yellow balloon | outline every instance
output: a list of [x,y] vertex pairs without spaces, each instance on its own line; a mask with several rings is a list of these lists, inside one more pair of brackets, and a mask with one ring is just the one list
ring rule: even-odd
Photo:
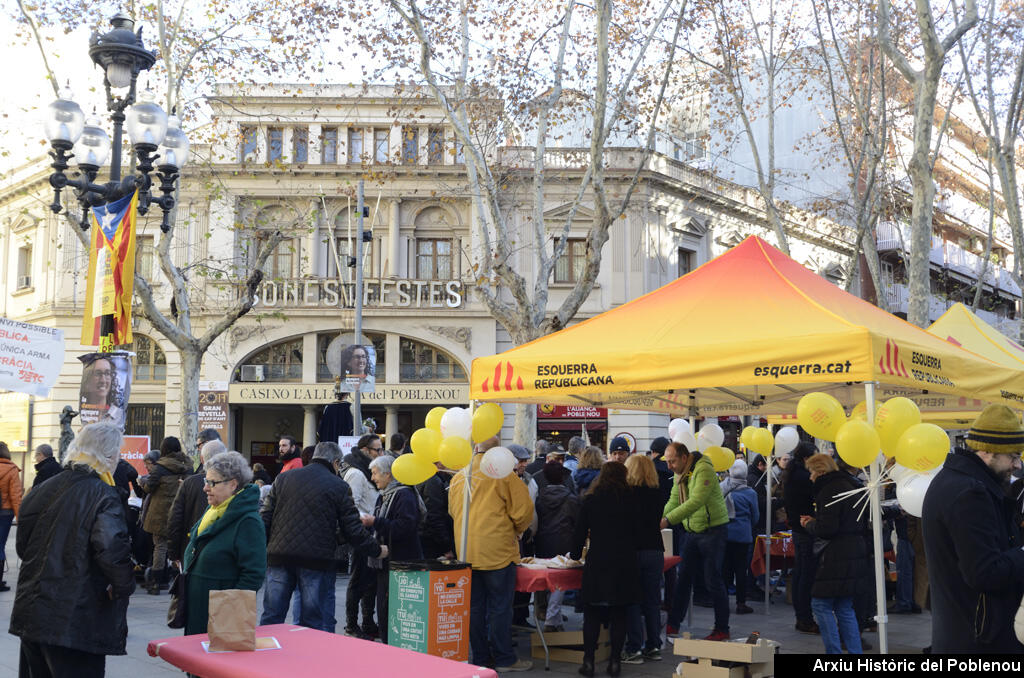
[[888,457],[894,456],[903,433],[913,426],[921,423],[921,414],[916,404],[908,398],[902,397],[895,397],[890,399],[877,411],[874,424],[879,436],[883,453]]
[[895,455],[898,464],[917,471],[928,471],[941,465],[949,452],[950,446],[949,438],[945,431],[937,425],[928,423],[919,423],[907,429],[900,438],[897,445]]
[[447,468],[453,470],[458,470],[463,468],[470,463],[472,456],[472,446],[466,439],[455,436],[449,436],[441,442],[439,450],[439,456],[441,464]]
[[718,446],[710,446],[702,453],[710,459],[716,472],[723,472],[729,469],[735,461],[735,455],[731,450]]
[[441,420],[447,409],[443,407],[433,407],[428,413],[425,419],[425,427],[431,429],[440,433],[441,427]]
[[756,453],[766,457],[770,455],[774,447],[774,437],[768,429],[764,428],[757,428],[749,436],[750,440],[749,449]]
[[845,411],[839,401],[829,394],[817,392],[804,395],[800,400],[797,409],[797,416],[800,426],[811,435],[817,438],[833,442],[839,429],[846,421]]
[[880,445],[878,432],[863,419],[851,419],[840,428],[836,435],[835,443],[838,454],[845,462],[851,466],[860,468],[869,465],[878,455]]
[[433,464],[414,454],[404,454],[397,458],[392,465],[392,474],[395,479],[406,485],[417,485],[425,481],[434,475],[437,470]]
[[500,406],[495,403],[484,403],[474,411],[472,418],[472,437],[474,442],[479,443],[484,441],[499,433],[504,422],[504,413]]
[[[867,404],[865,399],[856,405],[851,412],[850,417],[851,420],[858,419],[866,421],[867,417]],[[879,401],[875,401],[875,406],[874,410],[876,416],[883,404]]]
[[442,441],[442,437],[440,433],[432,429],[426,428],[422,428],[414,432],[410,440],[410,445],[414,454],[418,456],[428,463],[433,463],[439,460],[439,447]]
[[757,430],[758,427],[750,426],[746,426],[742,431],[740,437],[740,441],[745,447],[749,448],[750,446],[751,435],[753,431]]

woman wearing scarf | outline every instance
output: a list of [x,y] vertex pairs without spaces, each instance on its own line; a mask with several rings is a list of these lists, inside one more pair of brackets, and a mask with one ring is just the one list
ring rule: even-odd
[[237,452],[223,452],[212,457],[206,464],[205,491],[209,505],[199,522],[189,530],[190,540],[185,552],[183,569],[187,577],[187,617],[184,634],[188,635],[207,632],[209,591],[233,589],[258,590],[263,583],[266,567],[266,535],[263,523],[258,513],[259,491],[251,482],[253,474],[244,457]]
[[369,558],[370,567],[376,572],[377,580],[376,607],[381,641],[387,645],[388,585],[389,559],[402,561],[423,559],[418,532],[421,514],[420,499],[414,488],[402,485],[393,477],[391,471],[394,458],[389,455],[383,455],[376,458],[370,463],[371,479],[380,491],[373,515],[361,517],[364,526],[373,528],[378,543],[382,545],[381,558]]
[[744,461],[737,459],[730,468],[728,477],[720,483],[729,518],[727,527],[725,555],[723,562],[723,577],[726,587],[731,586],[735,577],[736,614],[749,614],[754,611],[746,604],[747,570],[750,562],[748,554],[753,540],[752,533],[760,518],[757,495],[747,484],[748,468]]

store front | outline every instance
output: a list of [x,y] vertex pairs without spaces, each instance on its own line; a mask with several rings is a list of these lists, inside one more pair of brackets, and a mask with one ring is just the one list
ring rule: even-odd
[[559,443],[565,448],[572,436],[581,436],[589,440],[590,444],[605,449],[607,441],[608,409],[583,406],[571,406],[537,405],[537,438]]
[[[338,332],[315,332],[290,337],[267,344],[250,354],[235,366],[227,395],[231,424],[230,437],[237,450],[253,459],[275,454],[277,442],[284,435],[292,435],[305,446],[317,443],[317,431],[328,405],[335,403],[334,378],[327,366],[327,347]],[[374,420],[377,433],[387,436],[397,432],[409,436],[424,425],[426,415],[432,407],[466,406],[469,395],[467,373],[461,361],[439,347],[400,334],[366,331],[365,335],[374,348],[376,360],[374,391],[361,393],[362,418]],[[345,402],[352,403],[352,396],[348,393]]]

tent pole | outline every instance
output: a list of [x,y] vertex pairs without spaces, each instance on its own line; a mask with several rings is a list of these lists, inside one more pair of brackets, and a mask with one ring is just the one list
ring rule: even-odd
[[[770,557],[772,518],[772,461],[774,449],[770,452],[766,461],[766,469],[765,540],[764,544],[765,550],[765,614],[770,615],[771,576]],[[760,420],[757,425],[760,426]]]
[[[873,487],[870,496],[870,503],[874,557],[874,571],[875,577],[877,614],[875,618],[878,626],[879,642],[879,654],[888,654],[887,623],[886,592],[886,583],[884,569],[884,554],[882,550],[882,533],[880,489],[876,484],[881,472],[877,458],[869,465],[869,487]],[[876,382],[865,382],[865,395],[867,422],[873,426],[875,417],[875,392]]]
[[[472,463],[472,455],[470,462],[465,468],[465,481],[463,507],[463,520],[460,538],[460,546],[459,555],[464,562],[468,562],[467,557],[468,531],[471,491]],[[471,416],[475,409],[475,401],[470,401],[469,408]]]

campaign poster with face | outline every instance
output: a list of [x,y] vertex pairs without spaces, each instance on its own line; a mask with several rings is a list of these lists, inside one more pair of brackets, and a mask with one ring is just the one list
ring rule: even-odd
[[91,353],[78,357],[84,365],[79,401],[79,419],[82,426],[101,421],[110,421],[124,431],[126,407],[129,400],[132,376],[131,353],[121,351],[112,353]]
[[376,354],[372,345],[351,344],[342,349],[340,362],[343,373],[340,385],[340,390],[346,392],[357,392],[369,393],[374,391],[375,387]]

